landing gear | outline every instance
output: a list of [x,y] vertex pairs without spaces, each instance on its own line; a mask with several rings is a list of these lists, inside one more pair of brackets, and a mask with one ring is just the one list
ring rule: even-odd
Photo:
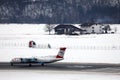
[[29,63],[29,67],[33,66],[31,65],[33,64]]
[[41,63],[41,66],[44,66],[44,63]]
[[13,65],[12,61],[11,63],[10,63],[12,67]]

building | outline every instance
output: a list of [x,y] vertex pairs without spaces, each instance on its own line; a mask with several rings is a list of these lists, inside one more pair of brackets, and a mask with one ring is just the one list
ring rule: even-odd
[[102,24],[92,23],[85,23],[81,25],[80,25],[82,30],[84,30],[83,33],[84,34],[100,34],[104,33],[104,26]]
[[53,29],[55,30],[55,34],[62,34],[73,35],[77,35],[81,34],[82,30],[80,27],[78,27],[71,25],[58,25]]

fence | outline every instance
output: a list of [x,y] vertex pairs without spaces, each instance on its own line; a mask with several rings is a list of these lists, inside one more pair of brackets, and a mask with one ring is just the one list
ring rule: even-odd
[[[62,47],[66,47],[69,49],[78,49],[93,50],[120,50],[120,45],[65,45]],[[14,40],[16,41],[12,40],[0,40],[0,48],[29,48],[29,41],[23,41],[17,40],[19,41]],[[63,46],[57,45],[54,44],[54,45],[47,43],[49,44],[45,43],[47,44],[35,44],[37,45],[33,48],[42,49],[44,49],[57,48],[61,47]]]

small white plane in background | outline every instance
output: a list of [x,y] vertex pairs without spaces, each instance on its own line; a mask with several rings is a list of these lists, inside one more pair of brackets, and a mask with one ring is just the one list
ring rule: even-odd
[[36,44],[36,42],[32,40],[33,41],[29,41],[29,48],[43,48],[44,45],[46,49],[47,48],[51,48],[51,45],[49,43],[47,44],[42,45],[44,44]]
[[13,66],[15,64],[20,64],[25,63],[30,65],[28,66],[32,66],[33,63],[37,63],[42,65],[43,66],[45,65],[43,64],[50,63],[51,63],[59,61],[64,59],[64,54],[66,49],[67,48],[64,47],[60,48],[60,49],[57,55],[55,55],[51,56],[53,55],[49,56],[38,57],[24,58],[13,58],[11,61],[11,66]]

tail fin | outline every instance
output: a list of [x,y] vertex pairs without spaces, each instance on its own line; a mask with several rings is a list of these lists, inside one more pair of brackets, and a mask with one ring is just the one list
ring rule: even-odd
[[61,47],[56,57],[57,58],[63,58],[64,56],[64,55],[66,48],[64,46],[62,49]]
[[36,45],[37,44],[33,41],[29,41],[29,46],[30,48],[34,48]]

